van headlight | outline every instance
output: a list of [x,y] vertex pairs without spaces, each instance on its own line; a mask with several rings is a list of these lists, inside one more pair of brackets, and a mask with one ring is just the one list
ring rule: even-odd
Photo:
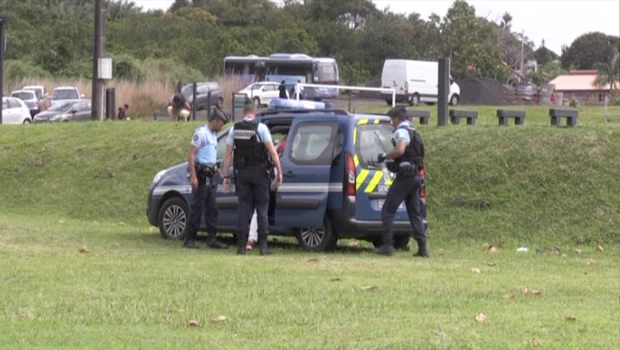
[[153,182],[151,183],[155,184],[158,183],[165,174],[166,172],[166,170],[161,170],[163,171],[158,172],[153,179]]

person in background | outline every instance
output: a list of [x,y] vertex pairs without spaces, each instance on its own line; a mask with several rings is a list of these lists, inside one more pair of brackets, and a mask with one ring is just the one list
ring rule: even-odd
[[191,111],[191,107],[186,101],[182,94],[175,94],[172,101],[171,105],[167,109],[169,115],[174,123],[180,119],[187,122],[189,121],[190,111]]
[[284,99],[288,99],[289,97],[287,89],[285,80],[282,80],[282,81],[279,87],[279,98]]
[[302,100],[303,98],[303,87],[299,84],[301,84],[301,80],[298,80],[297,84],[293,87],[293,96],[297,99]]
[[127,112],[129,108],[128,104],[124,104],[124,106],[123,107],[119,107],[119,112],[117,118],[119,120],[123,120],[127,119]]

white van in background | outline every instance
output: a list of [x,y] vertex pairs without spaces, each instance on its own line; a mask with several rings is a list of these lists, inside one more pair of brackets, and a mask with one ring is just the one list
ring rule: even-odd
[[[382,74],[382,88],[392,88],[396,90],[396,102],[407,102],[411,105],[417,105],[421,102],[428,104],[433,104],[438,102],[438,63],[435,61],[418,61],[398,59],[389,59],[384,62]],[[450,84],[448,100],[451,105],[457,105],[460,97],[460,89],[450,75]],[[391,94],[381,93],[382,97],[390,106],[392,103]]]

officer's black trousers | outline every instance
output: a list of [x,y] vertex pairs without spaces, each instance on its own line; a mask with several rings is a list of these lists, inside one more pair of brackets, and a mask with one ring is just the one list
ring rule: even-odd
[[[191,242],[195,240],[197,232],[201,222],[201,218],[204,212],[205,215],[208,239],[212,239],[216,237],[217,231],[218,212],[216,204],[216,185],[212,177],[207,176],[206,172],[197,172],[198,182],[198,189],[192,189],[193,198],[191,205],[188,224],[185,237],[185,242]],[[209,178],[209,183],[207,186],[206,181]]]
[[404,201],[413,230],[415,239],[419,245],[426,245],[426,240],[420,194],[421,178],[419,175],[413,176],[404,176],[398,175],[389,189],[382,210],[382,222],[384,230],[383,244],[393,244],[393,234],[392,230],[394,217],[399,206]]
[[263,164],[257,164],[243,169],[237,172],[236,177],[236,192],[239,201],[238,208],[237,234],[240,241],[244,246],[247,242],[249,231],[249,227],[254,209],[257,211],[257,221],[258,231],[257,233],[259,241],[266,240],[268,232],[268,217],[269,195],[269,175]]

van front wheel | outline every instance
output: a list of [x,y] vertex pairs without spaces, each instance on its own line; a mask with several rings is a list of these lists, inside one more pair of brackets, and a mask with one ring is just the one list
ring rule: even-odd
[[320,228],[302,228],[296,230],[296,237],[301,248],[308,251],[330,251],[336,249],[338,238],[332,226],[330,218],[325,214],[323,226]]
[[420,101],[420,96],[417,94],[413,94],[410,98],[409,103],[411,106],[415,106],[419,105]]

